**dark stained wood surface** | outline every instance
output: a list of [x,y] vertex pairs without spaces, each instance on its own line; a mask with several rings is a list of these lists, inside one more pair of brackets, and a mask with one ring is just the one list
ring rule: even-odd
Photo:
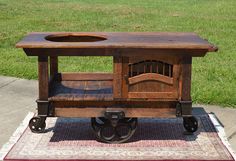
[[49,83],[48,66],[48,57],[42,56],[40,57],[38,57],[38,79],[39,95],[39,99],[42,100],[47,100],[49,95]]
[[[188,33],[158,32],[132,32],[124,33],[120,32],[114,33],[99,32],[95,33],[91,32],[86,33],[82,32],[69,32],[65,33],[59,32],[50,32],[48,33],[31,33],[18,43],[17,42],[16,47],[20,48],[29,49],[31,48],[40,49],[56,49],[54,48],[61,49],[94,49],[98,50],[98,55],[104,55],[101,53],[99,53],[99,50],[120,49],[137,49],[135,50],[144,49],[162,49],[166,50],[171,49],[171,50],[175,49],[192,50],[202,50],[206,52],[209,51],[216,51],[218,48],[211,44],[207,41],[201,38],[195,33]],[[86,37],[91,36],[96,36],[107,40],[96,41],[92,40],[92,42],[83,42],[87,40],[87,38],[82,41],[79,39],[77,40],[82,42],[76,42],[70,37],[75,37],[78,36],[82,36]],[[73,42],[65,42],[60,39],[59,38],[58,42],[54,41],[49,41],[44,38],[56,35],[67,37],[68,35],[68,40]],[[66,55],[69,53],[54,53],[55,55],[59,54],[60,55]],[[41,52],[37,54],[40,55],[46,54]],[[129,52],[124,53],[128,56]],[[79,55],[82,53],[78,52],[77,55]],[[87,55],[83,52],[82,55]],[[159,52],[154,54],[160,54]],[[188,52],[184,54],[189,54]],[[74,52],[73,55],[76,55]]]
[[113,56],[113,76],[114,74],[113,79],[113,97],[116,98],[122,98],[122,75],[123,77],[122,72],[122,57],[115,56],[114,58]]
[[181,87],[180,85],[181,95],[181,100],[184,101],[191,101],[191,77],[192,61],[192,57],[184,57],[182,58],[181,69],[182,67],[181,72],[182,70],[180,78]]
[[79,72],[64,72],[66,73],[61,73],[59,74],[57,79],[60,80],[64,81],[75,80],[105,80],[109,81],[108,80],[112,81],[113,79],[113,73],[99,72],[95,72],[91,73],[83,72],[77,73]]
[[49,99],[51,101],[90,101],[102,101],[113,100],[113,98],[112,81],[100,81],[92,80],[94,81],[88,80],[90,81],[66,81],[54,82],[52,89]]
[[122,98],[128,98],[128,88],[129,88],[128,84],[128,80],[127,80],[129,72],[129,65],[128,67],[129,62],[129,58],[127,57],[123,57],[122,60]]
[[137,117],[141,118],[142,116],[143,118],[152,117],[150,118],[157,117],[161,118],[170,117],[174,117],[176,116],[176,112],[175,108],[147,108],[149,107],[143,108],[105,108],[97,107],[95,108],[85,107],[83,108],[55,108],[55,116],[60,117],[100,117],[104,117],[104,113],[107,111],[111,111],[111,110],[115,111],[119,110],[124,112],[126,117]]
[[178,92],[129,92],[128,94],[129,98],[142,98],[147,100],[152,99],[177,99],[178,94],[176,93]]
[[[175,116],[177,102],[181,102],[182,112],[183,115],[190,115],[192,107],[191,104],[191,73],[192,57],[197,56],[203,56],[208,52],[217,51],[217,47],[211,44],[194,33],[153,32],[120,33],[109,33],[103,32],[91,33],[74,32],[72,33],[53,32],[51,33],[31,33],[15,46],[23,49],[28,56],[38,56],[39,80],[39,97],[40,101],[49,101],[51,107],[55,108],[55,116],[72,117],[103,117],[105,110],[115,110],[119,109],[125,112],[127,117],[164,117]],[[58,73],[58,56],[113,56],[113,73]],[[48,58],[50,58],[50,65],[48,68]]]
[[58,72],[58,57],[56,56],[51,56],[50,59],[50,77],[54,77]]
[[155,73],[146,73],[142,74],[129,78],[129,84],[133,84],[144,81],[153,80],[159,81],[167,84],[171,84],[172,86],[173,82],[173,78],[172,78],[165,76]]
[[176,108],[176,103],[178,103],[178,100],[169,100],[165,99],[157,100],[151,100],[147,101],[143,99],[144,100],[136,99],[129,99],[127,100],[114,100],[98,101],[94,100],[82,101],[52,101],[51,104],[53,107],[58,108],[68,108],[87,107],[95,108],[100,107],[110,107],[119,108],[123,107],[128,108]]

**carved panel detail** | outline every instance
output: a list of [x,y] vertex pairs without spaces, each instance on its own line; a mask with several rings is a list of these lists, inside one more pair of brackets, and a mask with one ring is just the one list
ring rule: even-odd
[[142,61],[135,63],[129,64],[129,78],[132,77],[142,74],[147,73],[154,73],[165,76],[173,78],[173,65],[171,64],[166,63],[161,61],[155,60],[144,60],[146,61]]

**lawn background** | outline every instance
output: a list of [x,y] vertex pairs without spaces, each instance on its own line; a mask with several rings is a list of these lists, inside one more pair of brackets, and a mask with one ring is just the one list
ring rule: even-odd
[[[195,103],[217,104],[225,106],[236,107],[236,4],[235,0],[220,1],[214,0],[122,0],[118,1],[108,0],[0,0],[0,75],[4,75],[30,79],[37,79],[37,65],[36,58],[32,57],[27,57],[21,49],[16,49],[15,44],[29,32],[42,31],[111,31],[115,32],[124,31],[135,31],[139,32],[152,31],[159,31],[196,32],[202,37],[217,45],[220,50],[216,53],[210,53],[203,58],[193,58],[192,93],[192,98]],[[62,71],[104,71],[108,72],[112,71],[112,57],[85,57],[79,58],[71,57],[59,59],[60,63],[59,69]]]

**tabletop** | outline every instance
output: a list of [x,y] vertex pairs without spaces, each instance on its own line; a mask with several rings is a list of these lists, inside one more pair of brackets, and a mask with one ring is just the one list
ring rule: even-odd
[[178,32],[35,32],[29,34],[16,44],[16,48],[35,49],[72,49],[134,49],[138,50],[143,49],[157,49],[168,50],[172,49],[195,50],[203,50],[207,52],[216,51],[217,47],[210,43],[206,40],[199,37],[196,33]]

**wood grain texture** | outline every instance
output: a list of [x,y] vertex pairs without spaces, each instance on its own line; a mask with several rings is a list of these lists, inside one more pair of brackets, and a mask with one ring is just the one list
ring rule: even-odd
[[50,91],[51,94],[49,98],[50,101],[89,101],[87,100],[94,101],[100,101],[113,100],[113,98],[112,81],[102,81],[94,80],[91,80],[87,81],[68,81],[54,82],[53,88],[51,92]]
[[38,79],[39,95],[39,99],[42,100],[47,100],[49,95],[49,82],[48,65],[48,57],[46,56],[42,56],[38,57]]
[[164,76],[160,74],[154,73],[145,73],[143,74],[142,74],[132,77],[127,80],[129,80],[129,84],[134,84],[140,82],[151,80],[158,81],[168,84],[172,85],[173,83],[173,78],[172,78],[165,76]]
[[122,98],[122,83],[123,79],[122,76],[123,78],[122,71],[122,57],[115,56],[114,58],[113,56],[113,97],[116,99]]
[[[201,38],[195,33],[189,33],[159,32],[133,32],[135,33],[130,32],[126,33],[118,32],[114,33],[102,32],[86,32],[88,33],[82,32],[54,32],[48,33],[31,33],[18,43],[17,42],[16,47],[21,48],[140,48],[138,49],[147,48],[172,49],[203,49],[209,51],[214,51],[218,49],[215,46],[209,43],[205,40]],[[92,42],[61,42],[49,41],[45,39],[47,37],[51,35],[78,36],[96,36],[105,38],[106,40],[102,41]]]
[[172,85],[160,82],[158,81],[148,80],[146,81],[140,82],[135,84],[129,85],[129,92],[173,92],[178,90],[178,88],[174,88],[174,86]]
[[192,57],[187,56],[182,58],[181,69],[182,73],[181,74],[181,79],[180,84],[181,82],[181,100],[186,101],[191,101],[191,75],[192,61]]
[[129,57],[146,55],[153,56],[159,55],[162,56],[170,55],[171,56],[182,56],[187,55],[195,57],[201,57],[205,56],[208,51],[209,50],[203,49],[162,49],[156,48],[158,49],[146,48],[141,49],[139,48],[123,48],[119,49],[115,48],[23,48],[27,56],[39,56],[43,54],[40,53],[44,53],[43,55],[52,56],[122,56]]
[[128,88],[128,83],[127,79],[129,74],[129,68],[128,66],[129,62],[129,58],[127,57],[122,57],[122,98],[128,98],[128,90],[129,86]]
[[125,113],[125,117],[137,117],[141,118],[154,117],[158,117],[162,118],[167,117],[175,117],[176,112],[174,108],[88,108],[84,107],[86,108],[55,108],[55,116],[60,117],[104,117],[104,113],[107,111],[122,111]]
[[163,55],[160,53],[157,55],[148,56],[150,55],[144,55],[137,57],[133,56],[135,57],[129,57],[129,63],[133,64],[134,63],[140,62],[146,60],[156,60],[170,64],[176,64],[178,62],[179,58],[176,56],[172,56],[171,54],[167,55],[169,56]]
[[152,100],[146,101],[148,100],[130,99],[126,99],[121,101],[119,100],[103,100],[105,101],[96,100],[76,101],[75,100],[69,101],[63,100],[65,101],[58,101],[60,100],[55,101],[51,101],[51,106],[55,108],[76,108],[89,107],[93,108],[102,107],[114,107],[133,108],[175,108],[178,101],[179,100],[167,100],[163,99],[159,100]]
[[65,73],[61,73],[57,76],[59,77],[58,80],[67,81],[74,81],[78,80],[76,81],[82,80],[80,81],[85,80],[108,80],[112,81],[113,79],[113,73],[107,73],[97,72],[89,73],[85,72],[83,73],[71,72],[67,72]]
[[173,99],[177,99],[178,94],[176,93],[178,92],[129,92],[128,95],[129,98],[138,98],[149,99],[153,98],[162,99],[166,98]]
[[50,56],[50,75],[51,77],[55,76],[58,72],[58,57],[56,56]]
[[[23,49],[28,56],[38,56],[39,68],[39,100],[50,100],[50,107],[55,109],[55,116],[70,117],[103,117],[105,110],[121,110],[125,112],[127,117],[166,117],[175,116],[177,103],[181,103],[182,111],[185,114],[190,114],[191,110],[191,71],[192,57],[200,57],[211,51],[217,51],[217,47],[211,44],[194,33],[153,32],[120,33],[94,32],[60,32],[44,33],[31,33],[15,46]],[[58,73],[58,56],[113,56],[113,73]],[[48,58],[50,55],[50,84],[48,74]]]

